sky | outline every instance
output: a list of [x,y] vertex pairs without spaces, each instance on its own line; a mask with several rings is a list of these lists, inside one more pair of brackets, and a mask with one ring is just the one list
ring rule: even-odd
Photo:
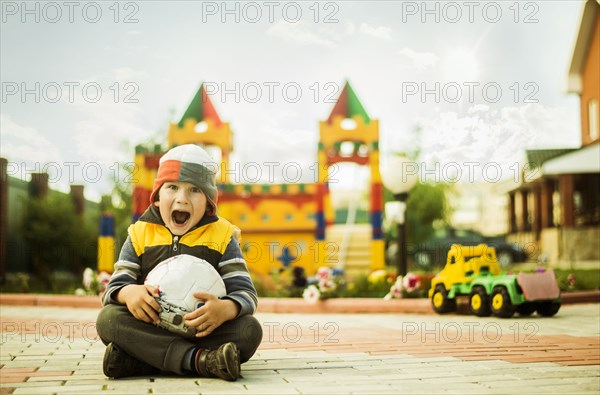
[[[111,189],[113,176],[126,181],[122,166],[132,161],[135,144],[165,140],[169,122],[179,120],[201,83],[207,84],[214,106],[234,132],[233,168],[239,168],[239,181],[281,182],[290,181],[313,182],[319,121],[326,119],[346,79],[350,82],[372,119],[379,119],[382,163],[389,154],[419,152],[417,172],[425,181],[494,181],[516,176],[526,148],[578,147],[580,143],[579,97],[566,92],[566,81],[583,3],[572,1],[425,2],[417,1],[230,2],[160,1],[32,2],[1,1],[0,68],[2,91],[0,106],[1,156],[8,160],[8,174],[28,181],[31,172],[48,171],[52,188],[67,190],[69,183],[84,183],[86,198],[97,200]],[[344,166],[335,173],[340,186],[364,182],[364,170]]]

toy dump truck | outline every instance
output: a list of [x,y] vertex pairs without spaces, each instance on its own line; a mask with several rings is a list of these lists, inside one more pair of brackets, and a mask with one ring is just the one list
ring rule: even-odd
[[555,315],[560,308],[560,291],[553,270],[549,269],[542,272],[530,273],[508,274],[501,272],[496,257],[495,249],[484,244],[473,246],[465,246],[454,244],[450,249],[444,269],[436,275],[432,281],[429,293],[433,308],[437,313],[442,314],[456,310],[456,297],[461,296],[468,296],[470,309],[473,314],[479,316],[488,316],[492,314],[499,317],[506,318],[512,317],[515,312],[524,316],[528,316],[536,312],[541,316],[548,317]]

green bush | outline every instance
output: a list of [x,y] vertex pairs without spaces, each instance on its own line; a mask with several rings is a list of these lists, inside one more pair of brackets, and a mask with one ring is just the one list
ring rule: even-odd
[[301,290],[299,295],[291,295],[290,292],[291,282],[285,272],[281,273],[263,274],[255,273],[251,272],[251,277],[258,295],[260,297],[284,297],[301,296]]
[[348,283],[344,292],[340,297],[363,297],[382,298],[388,293],[393,282],[388,281],[388,278],[383,278],[380,280],[375,282],[369,281],[369,275],[361,275],[356,277],[352,281]]
[[76,288],[82,287],[81,277],[75,274],[68,272],[60,271],[50,273],[48,278],[41,278],[38,276],[22,272],[14,273],[7,273],[5,283],[0,286],[0,292],[5,293],[27,293],[50,294],[73,294]]
[[25,240],[27,244],[32,266],[32,274],[36,277],[45,281],[50,288],[53,280],[52,273],[63,271],[73,273],[79,277],[85,267],[95,266],[97,258],[97,240],[98,236],[97,223],[90,224],[76,214],[70,199],[68,195],[50,194],[46,199],[31,198],[27,200],[22,221],[21,229]]
[[[571,291],[594,290],[600,289],[600,269],[554,269],[555,274],[561,291]],[[574,284],[569,277],[571,274],[574,278]]]

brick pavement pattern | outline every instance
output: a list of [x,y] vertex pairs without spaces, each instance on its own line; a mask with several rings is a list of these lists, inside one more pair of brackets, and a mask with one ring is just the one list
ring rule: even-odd
[[596,394],[600,392],[600,309],[598,304],[564,306],[554,318],[527,317],[506,320],[456,315],[364,314],[257,314],[265,332],[263,342],[256,355],[243,366],[243,378],[233,383],[215,379],[182,378],[164,375],[116,380],[105,378],[101,367],[104,345],[97,339],[94,322],[98,309],[43,307],[0,306],[1,329],[0,352],[0,394],[36,394],[175,393],[179,394],[232,393],[291,393],[295,394],[330,393],[416,393],[503,394],[507,393]]

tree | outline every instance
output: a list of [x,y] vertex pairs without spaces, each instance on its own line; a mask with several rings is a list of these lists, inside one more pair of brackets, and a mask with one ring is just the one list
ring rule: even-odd
[[[452,209],[449,204],[447,197],[452,191],[452,184],[446,183],[423,183],[419,181],[411,190],[407,201],[406,214],[406,230],[408,253],[415,249],[411,248],[424,242],[433,235],[435,229],[434,224],[448,224]],[[412,151],[401,153],[410,160],[419,163],[419,159],[421,152],[423,126],[417,123],[410,132],[409,140],[411,141]],[[385,232],[385,236],[386,246],[396,243],[397,237],[397,226],[391,226]],[[388,190],[384,188],[384,203],[394,200],[393,194]],[[385,255],[390,258],[389,254]]]
[[78,274],[82,272],[85,267],[94,266],[96,261],[98,231],[96,221],[92,224],[87,222],[81,217],[76,214],[74,207],[69,196],[59,193],[51,193],[46,198],[35,198],[31,197],[26,200],[21,229],[30,255],[33,272],[38,278],[46,280],[49,284],[52,272],[62,270]]
[[[418,182],[411,190],[407,201],[406,216],[406,232],[408,252],[414,251],[414,247],[424,242],[433,235],[436,223],[447,224],[451,212],[451,208],[448,203],[447,196],[452,190],[452,185],[445,183],[424,183]],[[391,260],[396,250],[395,245],[397,238],[397,227],[394,225],[385,230],[385,234],[386,248],[390,246],[394,246],[386,255]],[[393,195],[389,190],[384,189],[384,203],[390,201],[394,200]]]
[[[435,184],[418,182],[411,190],[407,202],[406,217],[407,233],[407,242],[413,244],[418,244],[423,242],[433,235],[434,228],[434,223],[438,222],[447,223],[451,211],[446,196],[451,190],[451,185],[444,183]],[[397,240],[396,227],[392,226],[386,231],[386,240]],[[388,190],[384,188],[384,202],[394,201],[393,194]]]
[[408,243],[414,245],[419,244],[425,241],[433,235],[435,222],[441,222],[447,225],[451,209],[448,204],[447,195],[451,190],[451,185],[444,183],[418,183],[410,192],[407,202],[407,233]]

